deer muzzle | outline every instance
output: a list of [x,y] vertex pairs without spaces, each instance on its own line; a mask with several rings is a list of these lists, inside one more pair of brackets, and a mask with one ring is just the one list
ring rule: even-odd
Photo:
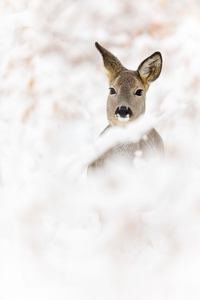
[[130,121],[128,120],[132,117],[133,113],[131,109],[129,108],[131,107],[123,106],[118,106],[115,112],[115,116],[118,120],[123,121]]

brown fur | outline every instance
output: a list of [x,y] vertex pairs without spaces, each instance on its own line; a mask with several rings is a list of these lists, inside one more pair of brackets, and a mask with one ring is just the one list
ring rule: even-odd
[[[116,94],[109,94],[107,102],[107,116],[109,124],[103,132],[103,133],[113,126],[124,126],[127,124],[116,118],[116,111],[117,107],[125,106],[131,108],[132,114],[128,121],[128,123],[135,120],[145,112],[145,105],[146,93],[149,87],[150,83],[158,78],[160,74],[162,66],[162,57],[160,53],[156,52],[147,58],[141,63],[136,71],[129,70],[123,66],[119,60],[110,52],[97,43],[94,43],[101,54],[103,59],[104,65],[106,69],[110,86],[116,91]],[[107,160],[116,157],[122,157],[128,159],[134,159],[136,151],[141,151],[144,157],[151,154],[163,153],[164,149],[163,142],[160,136],[156,130],[153,129],[147,133],[145,139],[141,139],[139,142],[135,143],[120,144],[110,149],[95,161],[90,164],[89,169],[95,169],[103,166]],[[142,90],[142,95],[138,96],[136,92],[138,89]]]

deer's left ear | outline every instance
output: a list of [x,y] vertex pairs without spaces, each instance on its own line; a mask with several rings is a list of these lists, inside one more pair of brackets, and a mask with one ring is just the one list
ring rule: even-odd
[[103,47],[97,42],[96,41],[95,45],[98,50],[101,54],[103,59],[104,65],[106,69],[109,81],[110,82],[111,82],[118,76],[121,71],[125,70],[125,69],[117,57],[116,58],[113,54]]
[[154,53],[143,61],[139,66],[137,71],[138,71],[139,74],[143,81],[149,83],[157,79],[159,76],[161,72],[162,66],[162,57],[160,52],[156,52]]

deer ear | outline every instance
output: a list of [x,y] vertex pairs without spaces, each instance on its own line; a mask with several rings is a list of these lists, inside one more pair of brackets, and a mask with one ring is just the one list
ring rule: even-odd
[[110,52],[103,47],[98,43],[96,41],[95,45],[98,50],[101,54],[103,59],[104,65],[106,69],[109,81],[112,82],[118,75],[121,71],[125,69],[119,60]]
[[156,52],[154,53],[143,61],[139,66],[137,71],[138,71],[139,74],[143,81],[149,83],[157,79],[159,76],[161,72],[162,66],[162,57],[160,52]]

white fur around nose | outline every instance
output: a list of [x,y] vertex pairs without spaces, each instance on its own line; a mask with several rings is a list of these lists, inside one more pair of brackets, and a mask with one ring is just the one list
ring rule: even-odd
[[129,113],[126,117],[121,117],[118,113],[116,116],[119,121],[122,122],[128,122],[130,118],[130,117]]
[[117,113],[116,117],[118,121],[123,122],[128,122],[130,119],[130,115],[126,115],[126,117],[122,117],[118,114]]

